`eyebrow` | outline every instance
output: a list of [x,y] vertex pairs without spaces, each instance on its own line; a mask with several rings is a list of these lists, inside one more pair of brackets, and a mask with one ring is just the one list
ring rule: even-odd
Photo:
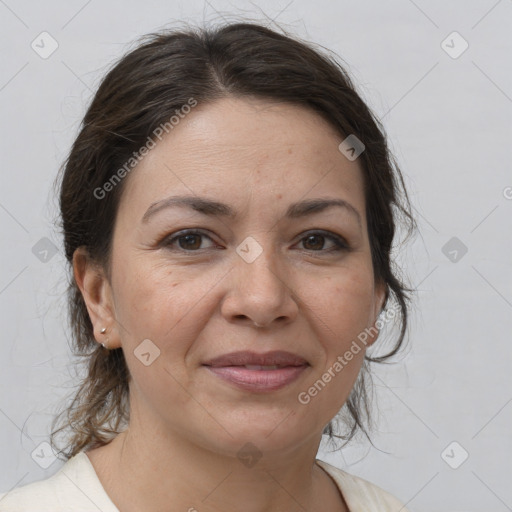
[[[144,223],[148,222],[149,218],[164,209],[174,207],[179,207],[192,209],[202,214],[209,216],[225,217],[233,219],[236,217],[236,212],[231,206],[205,197],[191,196],[172,196],[151,204],[143,216],[141,221]],[[326,198],[318,198],[305,200],[291,204],[285,213],[285,217],[294,219],[321,212],[334,207],[342,208],[356,217],[359,225],[361,228],[361,216],[357,209],[348,202],[342,199]]]

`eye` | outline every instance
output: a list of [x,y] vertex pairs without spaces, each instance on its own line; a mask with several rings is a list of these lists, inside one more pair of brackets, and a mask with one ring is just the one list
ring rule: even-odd
[[[311,232],[301,239],[302,244],[306,250],[316,252],[327,252],[344,251],[349,250],[349,246],[340,236],[320,231],[314,231],[316,232]],[[331,241],[331,249],[323,249],[325,244],[326,239]]]
[[[327,253],[332,252],[347,251],[351,249],[343,238],[334,234],[321,231],[314,231],[306,234],[300,241],[303,245],[304,250],[311,252]],[[201,231],[195,230],[184,230],[170,236],[163,240],[162,244],[167,248],[173,250],[189,252],[197,252],[203,249],[215,247],[213,244],[208,247],[202,247],[202,243],[203,239],[207,239],[213,242],[212,238]],[[330,241],[331,247],[324,249],[326,240]]]
[[202,237],[208,239],[213,242],[212,238],[200,231],[194,230],[185,230],[180,232],[179,232],[170,237],[166,238],[163,242],[163,246],[173,249],[177,241],[180,249],[190,252],[197,251],[205,247],[201,247]]

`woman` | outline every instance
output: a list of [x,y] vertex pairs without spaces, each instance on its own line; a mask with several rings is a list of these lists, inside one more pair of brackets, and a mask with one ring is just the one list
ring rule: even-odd
[[[382,130],[339,64],[300,41],[255,24],[239,23],[208,30],[194,29],[155,34],[121,59],[103,80],[87,112],[63,171],[60,200],[65,250],[72,272],[69,294],[70,318],[78,354],[88,358],[88,373],[59,431],[71,426],[66,463],[53,477],[2,494],[0,510],[11,511],[232,511],[406,511],[398,499],[373,484],[315,459],[323,432],[335,436],[330,422],[344,405],[348,440],[365,424],[367,362],[379,362],[398,352],[406,332],[408,290],[391,271],[390,255],[397,211],[414,227],[406,190],[400,200],[401,175],[388,151]],[[399,337],[390,353],[372,360],[365,352],[377,339],[392,294],[403,323]]]

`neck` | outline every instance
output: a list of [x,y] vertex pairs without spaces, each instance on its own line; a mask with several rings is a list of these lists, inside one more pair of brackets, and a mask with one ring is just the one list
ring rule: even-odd
[[[274,450],[261,454],[255,448],[247,447],[248,456],[240,458],[232,455],[217,453],[181,437],[166,434],[164,438],[156,432],[140,431],[132,425],[107,446],[87,452],[105,489],[118,508],[124,512],[143,510],[150,512],[178,510],[204,512],[243,510],[249,512],[291,511],[344,510],[343,498],[330,478],[315,462],[320,439],[310,439],[293,451]],[[326,508],[326,498],[336,507]]]

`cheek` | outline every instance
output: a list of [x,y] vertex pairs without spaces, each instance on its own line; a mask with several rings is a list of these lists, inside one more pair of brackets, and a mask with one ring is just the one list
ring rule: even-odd
[[323,350],[318,356],[322,358],[317,361],[317,369],[301,391],[303,392],[302,398],[309,401],[307,406],[319,411],[319,417],[326,421],[336,415],[348,398],[360,371],[364,359],[365,351],[358,339],[358,335],[366,329],[372,308],[373,300],[373,284],[366,271],[347,273],[339,272],[336,277],[331,276],[322,288],[312,284],[304,289],[312,290],[308,298],[311,311],[310,318],[316,330],[315,334]]
[[133,258],[119,262],[116,268],[117,274],[117,279],[114,285],[116,292],[116,310],[119,314],[120,320],[124,319],[129,323],[140,326],[157,324],[152,324],[157,318],[165,316],[170,324],[172,318],[179,315],[182,310],[186,309],[187,301],[193,301],[193,288],[191,287],[188,296],[183,293],[182,288],[183,284],[179,279],[179,273],[168,265],[164,265],[152,262],[148,256],[143,254],[140,258]]
[[365,268],[355,271],[347,269],[337,271],[336,275],[330,276],[324,283],[312,282],[305,289],[308,294],[306,300],[313,313],[318,319],[317,323],[321,328],[323,324],[325,334],[322,338],[326,339],[330,347],[342,350],[345,344],[353,339],[367,327],[372,312],[374,299],[374,289],[371,275]]
[[[206,286],[200,286],[193,280],[186,279],[178,269],[170,269],[168,265],[156,264],[136,265],[136,260],[129,265],[125,263],[119,266],[118,279],[116,286],[116,313],[119,323],[122,327],[120,331],[124,355],[135,385],[134,396],[144,396],[146,401],[158,403],[162,398],[172,396],[173,404],[177,407],[184,407],[190,399],[190,395],[183,390],[183,386],[187,387],[189,378],[184,365],[184,360],[204,326],[201,316]],[[138,347],[148,347],[150,364],[146,366],[141,358],[143,351]],[[150,340],[153,344],[140,345],[144,340]]]
[[116,285],[116,315],[120,323],[125,329],[121,334],[123,345],[133,351],[142,340],[151,339],[161,351],[161,355],[170,355],[165,359],[173,365],[175,361],[179,361],[193,344],[208,318],[211,300],[209,290],[213,291],[219,279],[214,273],[198,272],[194,275],[179,268],[172,268],[168,263],[143,261],[150,258],[143,254],[140,259],[134,258],[130,263],[126,262],[119,266],[118,279]]

